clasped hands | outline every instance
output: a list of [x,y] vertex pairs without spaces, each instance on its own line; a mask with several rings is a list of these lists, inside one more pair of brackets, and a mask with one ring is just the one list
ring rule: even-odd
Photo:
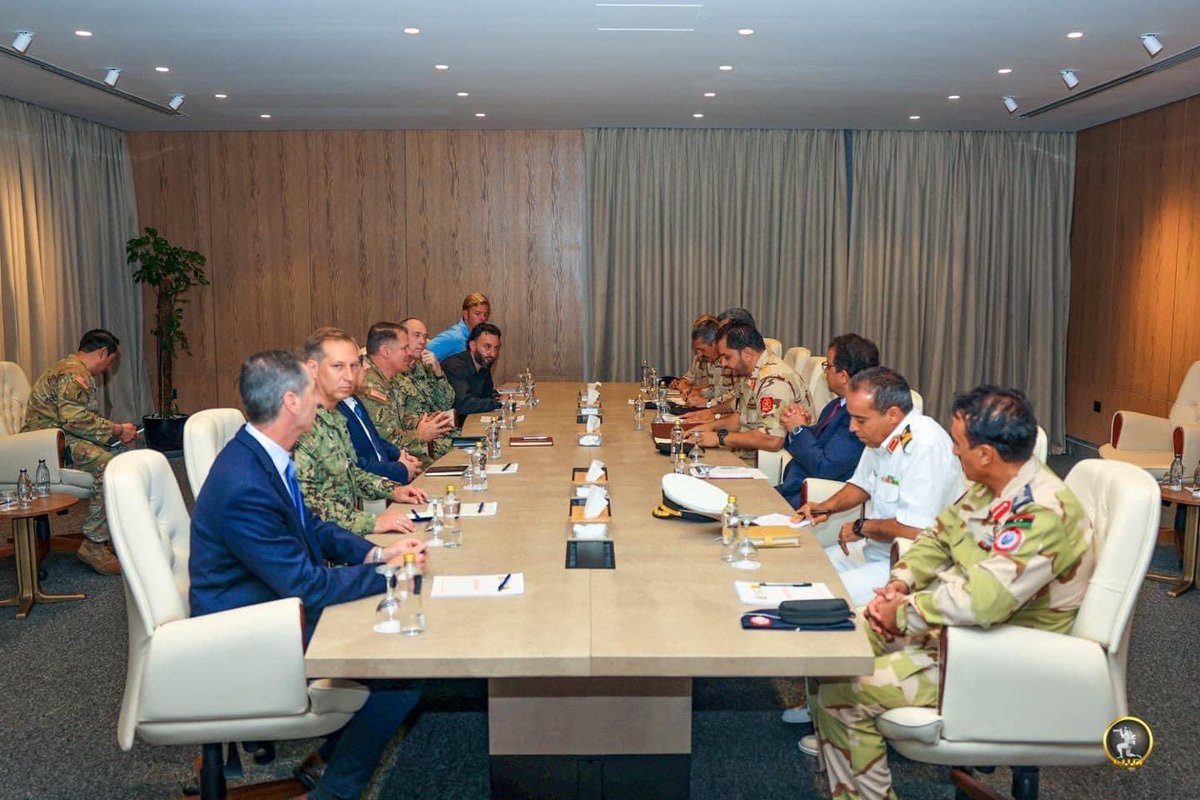
[[812,415],[808,408],[798,403],[792,403],[784,408],[780,414],[780,420],[785,430],[789,431],[793,428],[799,426],[806,426],[812,424]]
[[433,414],[423,414],[415,429],[419,440],[426,443],[447,435],[454,427],[454,411],[444,411]]
[[890,642],[903,635],[897,625],[897,611],[908,599],[908,586],[903,581],[893,580],[884,587],[875,589],[875,595],[864,609],[863,615],[872,629],[886,641]]

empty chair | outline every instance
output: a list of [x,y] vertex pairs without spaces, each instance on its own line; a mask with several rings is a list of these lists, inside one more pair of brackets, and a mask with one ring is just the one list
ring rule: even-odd
[[1144,469],[1156,478],[1162,478],[1168,470],[1176,453],[1181,456],[1186,474],[1190,474],[1200,460],[1200,360],[1189,368],[1167,418],[1126,410],[1119,410],[1114,414],[1111,425],[1110,442],[1101,446],[1098,451],[1101,458],[1126,462]]
[[184,451],[185,465],[193,497],[198,497],[202,486],[218,454],[246,422],[241,410],[230,408],[205,409],[190,416],[184,426]]

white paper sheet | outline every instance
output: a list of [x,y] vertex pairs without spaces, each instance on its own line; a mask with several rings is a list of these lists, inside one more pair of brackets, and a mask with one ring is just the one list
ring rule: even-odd
[[808,586],[781,584],[803,584],[803,581],[760,582],[742,581],[734,581],[740,603],[759,607],[776,606],[784,600],[830,599],[834,596],[825,583],[814,583]]
[[498,588],[505,580],[506,574],[449,576],[443,575],[434,576],[430,597],[437,598],[499,597],[523,595],[525,586],[524,573],[511,573],[502,590]]
[[598,459],[593,459],[585,476],[585,481],[589,483],[595,483],[604,473],[604,462]]

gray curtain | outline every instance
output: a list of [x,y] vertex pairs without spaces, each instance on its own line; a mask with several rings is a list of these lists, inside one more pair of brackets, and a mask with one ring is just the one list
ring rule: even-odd
[[585,316],[585,372],[590,379],[636,380],[641,359],[646,358],[664,374],[679,374],[690,361],[690,324],[697,315],[740,305],[752,310],[764,335],[780,339],[785,346],[827,341],[831,330],[831,294],[836,278],[846,272],[846,182],[844,137],[841,131],[755,130],[598,129],[585,131],[585,149],[589,280]]
[[879,343],[883,362],[901,371],[925,398],[926,412],[947,424],[953,394],[983,382],[1017,387],[1029,396],[1054,450],[1061,450],[1065,432],[1065,366],[1069,292],[1069,242],[1073,183],[1074,135],[1041,133],[863,131],[853,133],[849,257],[843,289],[834,293],[834,329],[858,331]]
[[142,343],[142,297],[125,262],[124,243],[138,232],[136,203],[130,159],[122,132],[15,100],[0,97],[0,356],[21,366],[32,382],[50,363],[75,350],[81,333],[97,326],[111,330],[121,341],[122,357],[118,370],[108,378],[101,411],[119,420],[138,419],[150,410],[149,388]]

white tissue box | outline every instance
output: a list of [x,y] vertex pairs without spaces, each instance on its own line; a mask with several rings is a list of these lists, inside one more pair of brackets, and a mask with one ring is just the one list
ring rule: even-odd
[[593,522],[591,523],[572,523],[570,526],[570,538],[579,540],[594,539],[609,539],[608,522]]
[[584,432],[577,433],[577,445],[583,447],[594,447],[601,446],[603,441],[601,433],[597,431],[592,433]]

